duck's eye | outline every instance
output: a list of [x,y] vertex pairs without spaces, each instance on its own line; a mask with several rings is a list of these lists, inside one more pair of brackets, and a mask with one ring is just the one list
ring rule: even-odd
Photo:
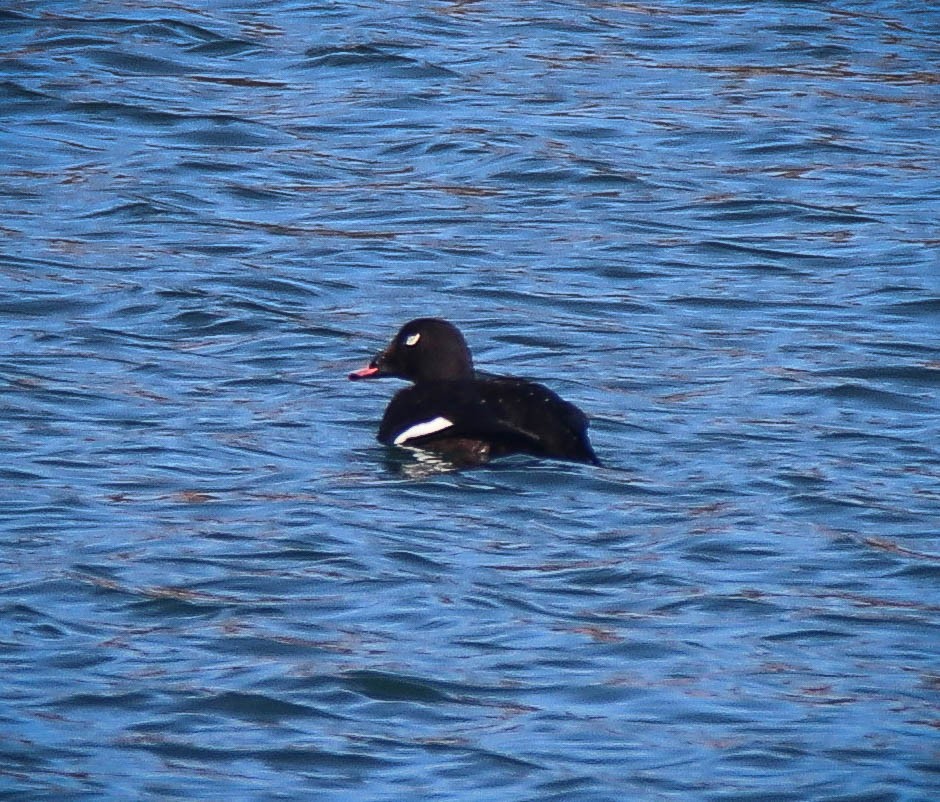
[[409,335],[405,338],[404,343],[407,346],[414,346],[419,341],[420,337],[420,333],[414,333]]

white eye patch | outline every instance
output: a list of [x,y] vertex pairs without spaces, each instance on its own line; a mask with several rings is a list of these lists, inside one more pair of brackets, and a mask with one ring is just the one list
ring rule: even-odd
[[420,333],[413,333],[406,338],[404,342],[406,346],[414,346],[420,339]]
[[395,445],[401,445],[410,440],[441,431],[449,427],[453,426],[453,422],[441,416],[439,416],[433,419],[412,425],[395,437],[393,441]]

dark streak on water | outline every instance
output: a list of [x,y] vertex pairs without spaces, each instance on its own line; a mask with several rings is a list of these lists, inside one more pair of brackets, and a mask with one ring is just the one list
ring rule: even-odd
[[[153,5],[51,2],[0,10],[0,453],[0,796],[4,799],[163,799],[934,800],[940,797],[940,542],[939,355],[940,14],[902,3],[374,3]],[[512,459],[480,471],[420,476],[411,460],[374,444],[374,428],[393,386],[353,386],[342,379],[409,316],[442,313],[463,325],[481,365],[537,377],[589,410],[604,469]]]

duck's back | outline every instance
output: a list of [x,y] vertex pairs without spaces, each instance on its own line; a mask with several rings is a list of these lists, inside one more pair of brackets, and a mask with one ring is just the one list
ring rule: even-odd
[[474,379],[420,383],[399,391],[388,406],[380,427],[378,439],[386,444],[403,445],[444,452],[480,454],[480,461],[515,453],[523,453],[598,464],[587,436],[587,419],[581,411],[541,384],[513,377],[481,375]]
[[564,400],[544,385],[516,377],[481,375],[476,382],[482,403],[495,417],[528,436],[532,445],[530,453],[597,464],[598,460],[587,437],[588,418],[576,406]]

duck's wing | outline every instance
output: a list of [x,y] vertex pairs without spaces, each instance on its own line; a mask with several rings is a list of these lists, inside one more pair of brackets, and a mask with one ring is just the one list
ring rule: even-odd
[[499,415],[496,407],[486,401],[478,381],[457,381],[415,385],[399,391],[388,405],[379,428],[378,441],[390,445],[406,445],[421,448],[437,440],[461,438],[502,444],[496,453],[509,453],[516,451],[540,454],[538,441],[535,436]]

